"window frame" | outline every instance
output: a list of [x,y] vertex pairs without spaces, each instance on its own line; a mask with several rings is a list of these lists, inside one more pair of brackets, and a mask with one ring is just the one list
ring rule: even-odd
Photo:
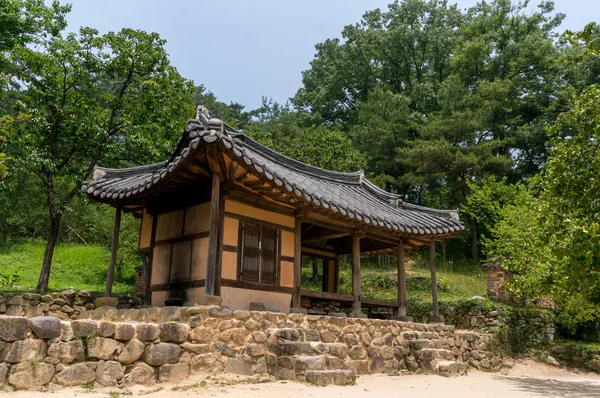
[[[239,248],[238,265],[238,280],[243,283],[255,284],[275,287],[279,286],[280,263],[281,257],[280,253],[281,249],[281,229],[271,225],[265,225],[259,220],[240,220],[238,243]],[[258,228],[259,232],[259,236],[258,240],[259,244],[258,253],[258,281],[254,280],[244,280],[244,269],[246,230],[246,226],[249,224]],[[263,279],[263,262],[264,258],[263,253],[263,230],[266,229],[275,232],[274,257],[274,282],[265,282]]]

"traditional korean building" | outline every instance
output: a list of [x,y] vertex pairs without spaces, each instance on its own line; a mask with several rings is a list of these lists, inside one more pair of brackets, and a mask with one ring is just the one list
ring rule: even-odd
[[[144,259],[145,293],[146,303],[154,306],[199,304],[218,301],[234,309],[248,309],[251,302],[275,304],[284,313],[316,300],[332,300],[359,317],[362,308],[391,307],[398,317],[406,317],[405,266],[405,251],[430,244],[433,285],[434,315],[438,315],[435,270],[434,242],[456,237],[464,227],[456,211],[437,210],[403,202],[398,195],[383,191],[365,178],[363,171],[344,173],[321,169],[284,156],[262,145],[210,115],[204,108],[200,107],[197,118],[190,121],[170,159],[160,163],[124,169],[94,168],[93,180],[85,182],[82,189],[90,200],[109,204],[116,208],[115,227],[107,283],[107,297],[111,294],[121,212],[131,212],[142,219],[138,250]],[[398,301],[368,299],[361,296],[361,256],[382,252],[397,252],[398,282]],[[302,256],[321,258],[324,264],[322,291],[301,290]],[[338,294],[339,255],[352,254],[352,295]]]

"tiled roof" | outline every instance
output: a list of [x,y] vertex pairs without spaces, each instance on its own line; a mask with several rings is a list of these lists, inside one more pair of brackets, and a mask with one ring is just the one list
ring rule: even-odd
[[94,168],[94,180],[85,182],[82,189],[92,200],[104,202],[129,201],[149,195],[160,186],[165,184],[189,166],[192,159],[204,149],[206,144],[216,144],[221,151],[245,168],[260,176],[276,189],[297,200],[334,213],[338,216],[364,224],[404,234],[419,236],[455,235],[465,227],[458,219],[458,212],[432,209],[403,202],[398,195],[383,191],[365,178],[363,172],[345,173],[321,169],[284,156],[262,145],[218,120],[212,119],[207,123],[195,119],[190,121],[170,161],[150,165],[123,169],[111,169],[99,167]]

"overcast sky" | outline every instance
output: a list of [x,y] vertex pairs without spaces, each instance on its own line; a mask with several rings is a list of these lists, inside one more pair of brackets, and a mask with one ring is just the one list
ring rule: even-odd
[[[387,9],[388,0],[209,0],[70,0],[72,11],[68,16],[69,30],[78,30],[80,26],[93,27],[103,33],[127,27],[157,32],[167,41],[166,47],[172,62],[183,76],[193,80],[197,84],[203,84],[223,102],[239,102],[249,110],[260,106],[262,96],[270,97],[279,102],[284,102],[295,93],[301,84],[301,72],[307,69],[314,54],[314,45],[329,38],[339,37],[344,26],[358,22],[365,11],[377,8]],[[556,11],[567,14],[561,30],[579,30],[590,21],[600,22],[600,0],[555,0]],[[474,6],[477,0],[457,0],[460,9]],[[531,4],[540,4],[534,0]]]

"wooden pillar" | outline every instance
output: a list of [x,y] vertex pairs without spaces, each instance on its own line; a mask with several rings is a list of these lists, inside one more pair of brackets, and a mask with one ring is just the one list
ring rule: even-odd
[[398,310],[398,316],[402,317],[406,317],[406,283],[405,260],[405,250],[404,245],[402,242],[397,248],[397,258],[398,280],[398,301],[399,305]]
[[221,283],[222,275],[223,247],[224,225],[225,199],[222,194],[220,196],[219,212],[218,229],[218,235],[217,254],[216,267],[215,290],[214,294],[217,296],[221,296]]
[[301,298],[300,294],[301,286],[302,261],[301,250],[301,229],[302,219],[301,215],[297,215],[295,219],[294,240],[294,267],[293,282],[292,307],[295,308],[301,308]]
[[121,216],[121,205],[119,204],[116,208],[112,240],[111,253],[110,260],[107,277],[105,296],[110,296],[112,293],[112,288],[114,277],[114,271],[115,267],[118,248],[118,244],[120,228]]
[[212,177],[211,204],[208,251],[206,274],[204,296],[214,296],[217,290],[216,288],[217,278],[218,247],[220,224],[220,189],[221,176],[220,173],[213,173]]
[[361,281],[360,258],[360,240],[363,234],[359,232],[354,232],[352,235],[352,281],[353,303],[353,315],[358,317],[361,313]]
[[333,292],[335,293],[339,293],[339,255],[335,255],[334,268],[334,285]]
[[329,285],[330,265],[330,261],[327,259],[322,259],[323,266],[322,281],[322,291],[325,292],[330,292]]
[[145,300],[145,304],[149,306],[152,305],[152,287],[151,285],[153,268],[154,258],[154,250],[156,238],[156,231],[158,218],[158,214],[152,215],[152,225],[150,241],[150,249],[148,265],[147,272],[145,275],[146,279]]
[[432,291],[433,311],[433,315],[430,320],[432,322],[443,322],[443,319],[440,317],[439,312],[437,292],[437,284],[435,264],[435,241],[432,239],[430,242],[430,259],[431,275]]

